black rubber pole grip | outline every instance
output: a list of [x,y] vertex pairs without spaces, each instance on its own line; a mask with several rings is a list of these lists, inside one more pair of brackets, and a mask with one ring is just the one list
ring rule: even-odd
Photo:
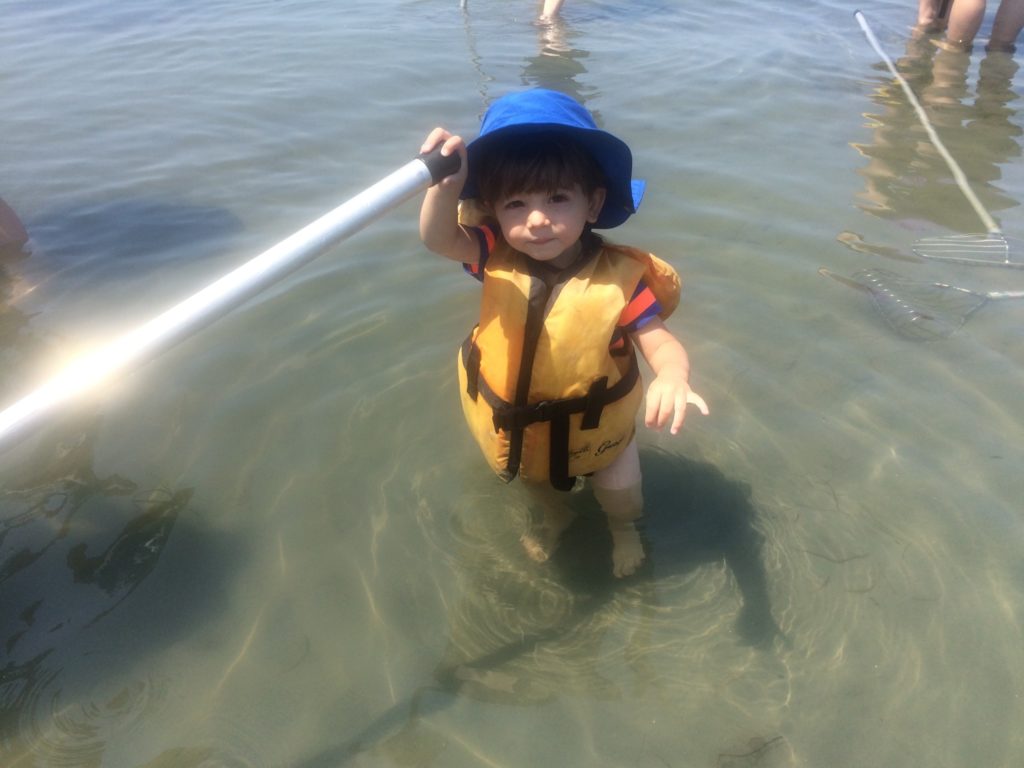
[[427,167],[431,174],[432,180],[434,184],[455,173],[461,168],[461,161],[460,156],[456,153],[446,156],[441,155],[439,145],[429,152],[421,154],[418,157]]

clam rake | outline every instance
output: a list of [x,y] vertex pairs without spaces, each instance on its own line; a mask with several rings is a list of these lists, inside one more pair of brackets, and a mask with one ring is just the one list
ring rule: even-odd
[[996,266],[1020,269],[1024,269],[1024,262],[1011,260],[1009,240],[997,229],[985,234],[975,234],[953,235],[917,239],[911,248],[916,255],[928,259],[977,266]]
[[1000,228],[976,195],[960,166],[944,145],[931,123],[924,109],[907,81],[898,71],[889,56],[885,53],[862,12],[858,10],[854,15],[869,43],[897,81],[917,115],[931,142],[949,168],[955,182],[979,218],[985,230],[984,234],[953,235],[918,239],[912,246],[913,252],[922,258],[977,266],[994,266],[1024,269],[1024,262],[1013,261],[1010,256],[1009,243]]
[[980,292],[944,283],[913,281],[893,272],[878,268],[859,271],[851,277],[844,277],[822,267],[818,273],[870,294],[877,309],[891,328],[904,337],[918,341],[929,341],[947,337],[964,325],[969,318],[991,300],[1024,298],[1024,291]]

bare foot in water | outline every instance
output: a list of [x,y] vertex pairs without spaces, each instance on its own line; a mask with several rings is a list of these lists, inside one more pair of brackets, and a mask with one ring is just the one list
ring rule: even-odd
[[535,562],[540,563],[547,562],[553,554],[557,545],[557,539],[553,539],[548,529],[538,528],[521,536],[520,541],[528,557]]
[[614,577],[620,578],[631,575],[638,569],[645,559],[645,554],[639,534],[632,522],[616,524],[610,528],[613,546],[612,555]]
[[575,516],[575,512],[568,507],[560,491],[556,491],[547,486],[531,486],[530,491],[533,497],[533,507],[529,529],[519,538],[528,558],[539,563],[547,562],[555,553],[562,533],[568,528]]

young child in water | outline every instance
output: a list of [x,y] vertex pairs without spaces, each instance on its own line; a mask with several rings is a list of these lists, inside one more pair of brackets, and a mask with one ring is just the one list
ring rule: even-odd
[[[464,415],[491,468],[506,482],[519,475],[536,494],[551,496],[545,489],[571,490],[577,477],[588,476],[598,502],[607,516],[613,544],[613,572],[620,577],[634,573],[645,557],[635,523],[642,513],[641,472],[634,425],[644,397],[634,347],[638,347],[655,375],[646,392],[645,424],[677,434],[689,403],[708,414],[704,400],[689,388],[689,361],[684,348],[662,322],[678,301],[679,280],[672,268],[647,252],[608,243],[592,231],[621,225],[635,211],[644,188],[631,178],[632,156],[627,144],[596,126],[590,113],[570,97],[550,90],[536,89],[505,96],[493,103],[484,116],[479,136],[468,144],[440,126],[429,133],[420,150],[460,155],[461,170],[427,190],[420,214],[420,234],[427,249],[460,263],[482,283],[480,322],[463,344],[459,357],[459,376]],[[522,538],[528,554],[538,561],[547,559],[570,520],[563,504],[545,503],[545,522]]]

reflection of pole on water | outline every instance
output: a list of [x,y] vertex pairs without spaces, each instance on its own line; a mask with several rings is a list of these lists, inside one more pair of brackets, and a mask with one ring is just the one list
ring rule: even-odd
[[477,75],[478,88],[483,111],[477,116],[482,119],[483,113],[489,104],[488,83],[492,80],[484,71],[481,56],[477,48],[475,34],[471,22],[471,18],[467,8],[466,0],[462,0],[463,22],[471,63]]

